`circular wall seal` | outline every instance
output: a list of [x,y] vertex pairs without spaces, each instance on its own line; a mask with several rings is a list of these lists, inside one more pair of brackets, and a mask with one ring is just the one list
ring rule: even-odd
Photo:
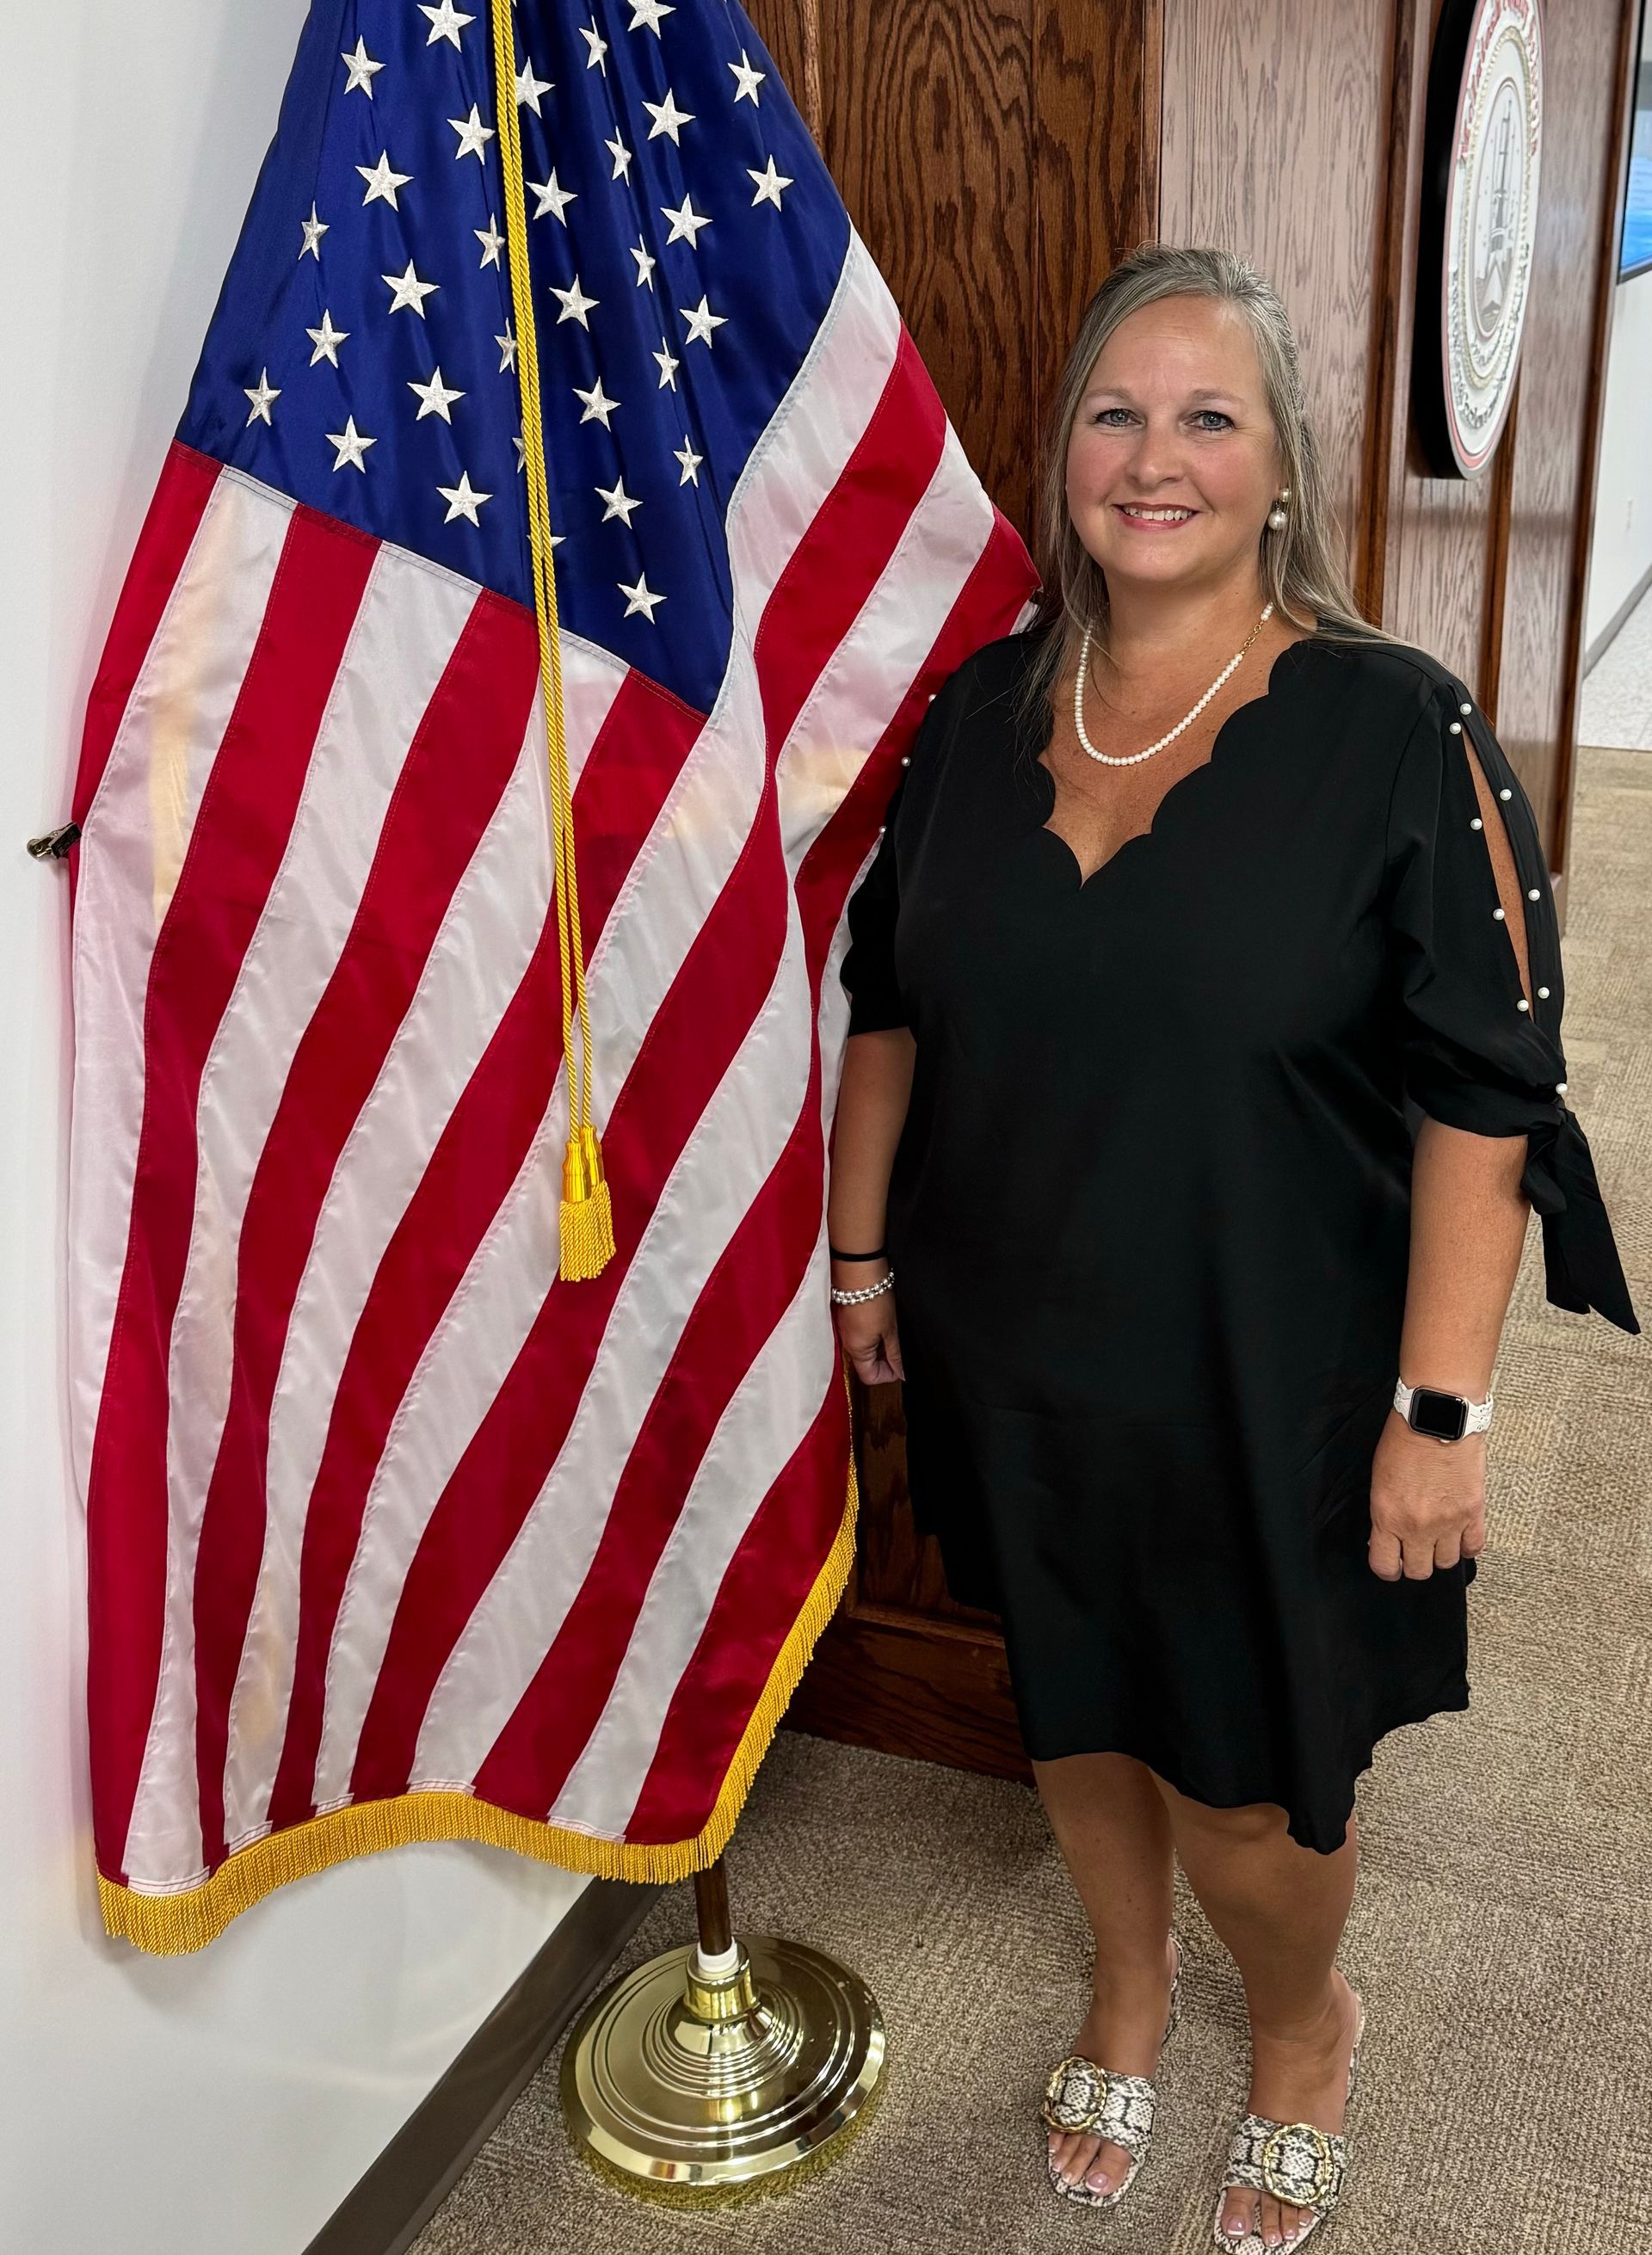
[[1543,117],[1543,32],[1539,0],[1446,0],[1437,34],[1431,73],[1425,138],[1416,339],[1413,355],[1413,408],[1418,435],[1430,467],[1438,474],[1470,477],[1483,470],[1502,431],[1518,369],[1537,212]]

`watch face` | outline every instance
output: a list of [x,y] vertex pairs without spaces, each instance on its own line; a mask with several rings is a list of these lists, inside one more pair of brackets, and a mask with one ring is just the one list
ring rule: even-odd
[[1454,1440],[1462,1437],[1467,1423],[1467,1404],[1461,1396],[1432,1389],[1417,1388],[1413,1394],[1409,1420],[1414,1430],[1443,1440]]

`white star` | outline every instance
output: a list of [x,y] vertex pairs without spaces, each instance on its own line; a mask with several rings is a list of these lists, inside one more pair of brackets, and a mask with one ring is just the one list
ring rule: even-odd
[[359,37],[354,53],[341,52],[341,58],[346,64],[348,73],[346,92],[361,89],[371,99],[373,95],[372,78],[384,67],[382,62],[371,60],[367,54],[363,39]]
[[500,254],[506,240],[498,233],[496,216],[490,213],[489,226],[486,230],[472,230],[482,249],[482,266],[500,265]]
[[728,317],[717,316],[709,312],[706,297],[704,293],[697,307],[678,309],[687,324],[687,341],[704,341],[710,348],[714,342],[712,333],[716,327],[725,325]]
[[460,49],[460,30],[475,20],[474,16],[459,12],[453,4],[453,0],[441,0],[438,6],[421,4],[419,11],[425,15],[432,27],[427,37],[427,46],[441,39],[447,39],[457,51]]
[[638,245],[631,249],[630,254],[637,264],[637,286],[653,287],[653,276],[657,263],[656,259],[648,252],[644,242],[640,237]]
[[682,206],[678,208],[661,207],[662,213],[671,223],[668,243],[685,239],[688,241],[692,249],[697,248],[697,231],[711,223],[709,217],[694,214],[690,196],[685,193]]
[[397,193],[400,186],[406,184],[413,176],[397,173],[390,166],[387,153],[382,153],[376,165],[372,167],[358,165],[355,168],[368,185],[363,199],[363,206],[376,200],[384,200],[392,209],[399,209]]
[[675,451],[674,457],[681,466],[682,472],[678,486],[692,482],[698,486],[698,469],[704,459],[703,455],[694,452],[690,442],[685,439],[683,447]]
[[517,106],[529,105],[538,116],[541,114],[539,98],[545,92],[552,90],[553,81],[538,81],[530,59],[515,80]]
[[468,117],[464,119],[451,119],[447,121],[459,136],[459,144],[454,153],[457,160],[467,154],[473,154],[481,161],[484,161],[484,149],[486,142],[495,137],[496,129],[486,125],[482,121],[477,105],[473,102]]
[[304,242],[299,256],[300,259],[306,255],[313,255],[320,263],[319,244],[320,236],[329,230],[328,223],[320,222],[317,215],[313,200],[309,219],[301,222]]
[[416,380],[410,380],[408,387],[415,391],[421,402],[416,420],[423,420],[427,415],[437,414],[451,426],[450,404],[466,396],[462,390],[445,386],[439,364],[429,383],[422,385]]
[[644,612],[650,623],[653,623],[653,608],[666,599],[663,594],[651,593],[647,589],[644,573],[640,573],[636,584],[617,583],[620,592],[629,598],[624,616],[628,617],[639,611]]
[[247,419],[248,425],[257,419],[272,427],[271,404],[280,395],[280,389],[270,386],[267,368],[262,370],[258,385],[254,388],[244,388],[244,393],[250,404],[250,411]]
[[764,172],[748,167],[749,175],[756,185],[756,192],[752,200],[754,207],[760,202],[770,202],[777,210],[781,210],[781,193],[794,183],[791,177],[779,175],[771,154]]
[[517,348],[517,342],[508,320],[506,333],[496,336],[494,341],[500,347],[502,355],[498,372],[503,373],[515,367]]
[[632,31],[645,28],[651,29],[658,39],[660,35],[660,22],[664,16],[676,11],[672,5],[663,4],[663,0],[629,0],[633,11],[632,21],[628,28]]
[[608,47],[594,21],[589,27],[580,26],[580,35],[586,40],[589,51],[587,67],[599,67],[606,77],[606,56],[608,51]]
[[309,365],[314,367],[324,356],[334,367],[338,368],[337,348],[351,334],[333,328],[329,312],[324,309],[321,327],[306,330],[314,347]]
[[552,293],[561,301],[563,308],[558,318],[558,324],[571,319],[576,320],[588,333],[590,325],[586,314],[601,301],[583,295],[577,272],[571,288],[566,290],[551,285]]
[[414,310],[421,319],[425,318],[423,299],[436,291],[440,285],[422,283],[417,277],[411,259],[401,276],[385,272],[381,278],[392,291],[392,300],[388,311],[391,313],[405,308]]
[[680,364],[678,359],[670,354],[669,349],[663,348],[654,351],[653,355],[661,369],[658,389],[669,387],[675,390],[675,372]]
[[437,492],[450,503],[444,522],[451,523],[461,515],[479,529],[479,508],[493,495],[472,489],[467,473],[462,473],[457,487],[437,487]]
[[749,97],[755,106],[761,107],[757,88],[766,77],[766,74],[750,65],[746,51],[742,47],[740,63],[726,65],[736,77],[737,86],[735,102]]
[[512,434],[511,442],[517,452],[518,473],[525,474],[526,443],[524,436],[518,434]]
[[626,494],[622,475],[612,488],[594,488],[598,495],[607,504],[601,522],[606,522],[616,516],[620,516],[629,530],[631,514],[642,505],[640,501]]
[[344,432],[327,434],[328,443],[333,444],[337,451],[333,468],[334,472],[348,464],[364,474],[364,450],[376,443],[376,439],[357,432],[353,416],[348,418]]
[[531,216],[536,219],[551,211],[566,228],[566,206],[576,199],[576,193],[561,188],[557,172],[553,167],[546,184],[527,182],[526,186],[540,199],[538,207]]
[[615,179],[624,177],[629,182],[629,168],[633,155],[617,134],[614,138],[605,144],[614,160],[611,178]]
[[678,128],[684,123],[692,121],[694,113],[682,112],[677,109],[671,91],[668,87],[664,103],[655,103],[643,100],[643,106],[655,120],[648,137],[650,140],[662,134],[669,135],[675,145],[680,146]]
[[621,403],[606,396],[600,377],[589,390],[573,386],[575,394],[585,404],[585,411],[580,419],[581,423],[594,418],[601,421],[605,430],[611,429],[609,415]]

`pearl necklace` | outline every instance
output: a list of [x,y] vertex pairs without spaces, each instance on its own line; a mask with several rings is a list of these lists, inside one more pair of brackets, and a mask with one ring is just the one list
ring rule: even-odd
[[1236,652],[1201,698],[1182,720],[1142,751],[1134,755],[1115,757],[1096,749],[1086,732],[1083,714],[1084,685],[1093,643],[1090,628],[1085,629],[1074,692],[1074,720],[1076,733],[1081,748],[1093,761],[1120,767],[1142,762],[1175,740],[1199,716],[1241,663],[1275,609],[1272,601],[1269,601],[1242,648]]

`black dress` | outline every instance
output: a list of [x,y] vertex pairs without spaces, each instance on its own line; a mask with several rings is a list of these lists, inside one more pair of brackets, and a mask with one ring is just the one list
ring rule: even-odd
[[[1636,1329],[1584,1135],[1562,1098],[1561,971],[1550,886],[1527,798],[1462,685],[1417,650],[1313,636],[1281,652],[1262,693],[1224,722],[1209,762],[1170,786],[1152,825],[1083,882],[1071,849],[1047,827],[1056,785],[1011,707],[1033,644],[1024,634],[988,645],[952,676],[927,712],[877,853],[849,906],[851,1033],[904,1024],[916,1035],[916,1078],[889,1187],[888,1233],[904,1364],[910,1479],[918,1524],[938,1535],[953,1594],[1001,1612],[1025,1745],[1035,1758],[1118,1750],[1206,1804],[1282,1803],[1296,1839],[1326,1852],[1338,1846],[1375,1740],[1392,1727],[1467,1704],[1466,1590],[1473,1565],[1390,1584],[1367,1567],[1369,1467],[1395,1380],[1407,1271],[1412,1124],[1423,1111],[1461,1129],[1530,1138],[1524,1187],[1543,1219],[1550,1299]],[[1526,903],[1534,1001],[1524,1011],[1515,950],[1501,922],[1462,727],[1501,797]]]

